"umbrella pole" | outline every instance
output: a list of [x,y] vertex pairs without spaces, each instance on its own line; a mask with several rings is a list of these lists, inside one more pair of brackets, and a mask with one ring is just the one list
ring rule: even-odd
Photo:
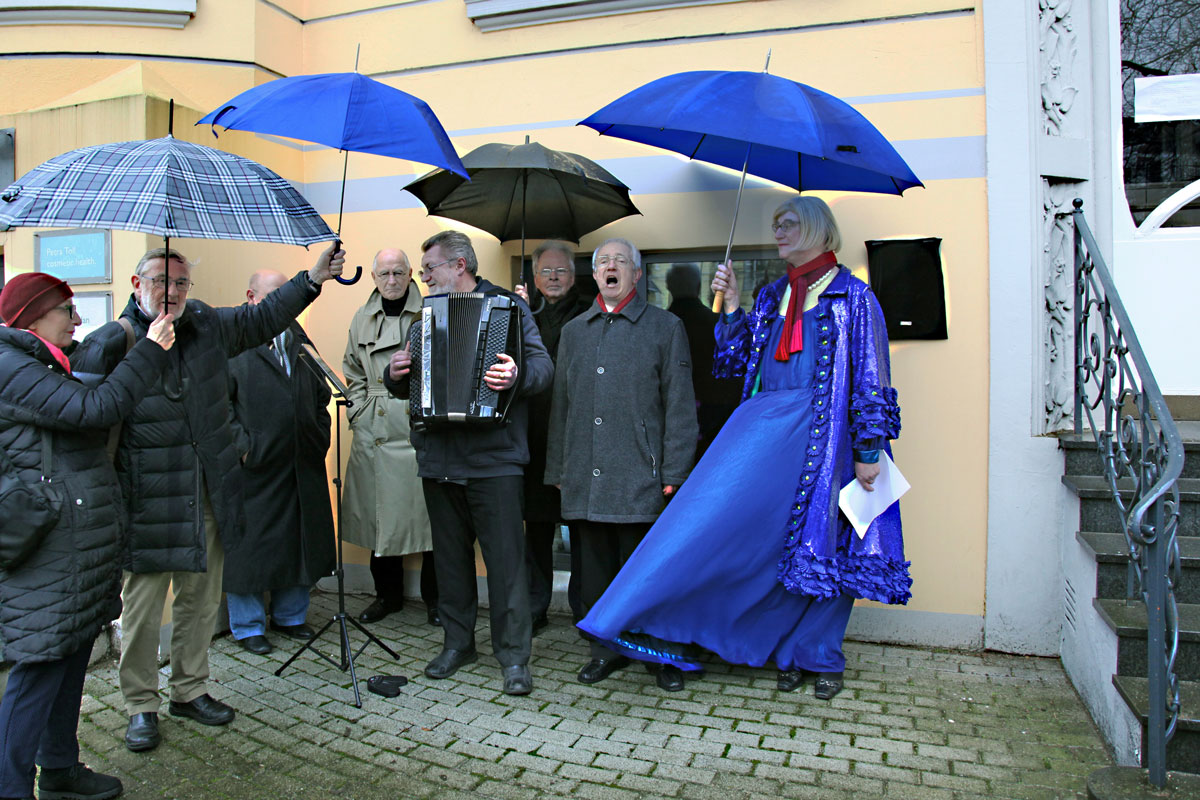
[[[729,262],[734,238],[734,234],[739,213],[742,196],[747,173],[748,163],[750,155],[751,145],[747,145],[746,155],[739,185],[731,229],[723,263]],[[714,297],[712,309],[714,313],[723,313],[724,291],[717,291]]]

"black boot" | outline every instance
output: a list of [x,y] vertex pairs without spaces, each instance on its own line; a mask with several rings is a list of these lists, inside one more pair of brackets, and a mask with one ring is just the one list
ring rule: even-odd
[[80,762],[72,767],[56,769],[42,768],[38,781],[38,793],[40,800],[106,800],[117,797],[123,790],[123,786],[119,778],[94,772]]

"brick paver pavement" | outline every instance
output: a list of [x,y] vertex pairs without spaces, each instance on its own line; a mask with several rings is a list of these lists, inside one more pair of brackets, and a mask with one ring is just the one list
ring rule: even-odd
[[[278,678],[273,673],[296,646],[272,635],[278,649],[264,658],[247,653],[227,637],[213,642],[213,695],[233,705],[240,715],[230,727],[210,728],[161,714],[162,745],[152,753],[132,754],[122,746],[126,722],[113,663],[100,663],[87,679],[79,734],[90,766],[122,777],[128,798],[231,798],[511,798],[572,797],[618,800],[657,796],[692,800],[758,798],[969,800],[980,797],[1037,800],[1084,797],[1085,775],[1111,760],[1057,660],[849,643],[846,689],[830,703],[813,699],[810,685],[793,695],[776,692],[774,671],[714,664],[682,693],[664,694],[641,667],[631,667],[594,686],[579,685],[574,676],[587,657],[585,644],[561,616],[533,642],[534,694],[511,698],[500,693],[499,668],[491,657],[485,611],[478,632],[480,660],[446,681],[430,681],[420,670],[440,649],[441,631],[425,624],[425,610],[417,603],[371,628],[401,655],[397,663],[372,644],[355,660],[360,675],[405,674],[411,681],[394,700],[363,692],[363,709],[353,707],[348,674],[307,653]],[[336,608],[332,595],[315,595],[311,620],[322,621]],[[323,651],[336,655],[336,641],[326,633]],[[356,596],[348,602],[355,613],[368,601]],[[364,638],[352,629],[356,649]]]

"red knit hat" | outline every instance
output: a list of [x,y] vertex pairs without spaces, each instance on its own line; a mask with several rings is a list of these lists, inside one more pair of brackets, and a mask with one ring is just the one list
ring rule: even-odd
[[56,277],[43,272],[22,273],[8,281],[0,292],[0,317],[9,327],[25,329],[56,306],[72,297],[73,293],[67,283]]

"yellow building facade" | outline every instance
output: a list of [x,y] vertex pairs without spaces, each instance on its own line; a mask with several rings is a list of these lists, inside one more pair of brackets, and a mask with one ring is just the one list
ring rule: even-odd
[[[582,239],[580,254],[611,236],[627,237],[652,258],[684,260],[699,253],[724,252],[738,176],[634,143],[603,137],[574,123],[631,89],[666,74],[699,69],[760,70],[770,51],[770,71],[846,99],[880,129],[926,183],[901,197],[826,193],[843,229],[841,261],[866,278],[866,240],[900,237],[940,237],[950,338],[892,344],[893,377],[903,412],[903,433],[895,445],[896,461],[914,487],[902,502],[908,557],[912,560],[913,600],[903,609],[859,603],[850,634],[878,640],[970,647],[983,646],[988,541],[989,269],[983,31],[980,7],[947,0],[750,0],[722,3],[567,2],[555,10],[536,2],[440,0],[388,3],[359,0],[162,0],[157,17],[99,13],[82,24],[69,13],[0,27],[0,125],[14,130],[17,176],[59,153],[84,145],[166,135],[168,100],[175,99],[174,135],[254,158],[293,182],[336,228],[343,155],[328,148],[253,134],[192,127],[200,116],[247,88],[281,76],[354,70],[366,74],[428,101],[462,155],[483,143],[533,141],[593,158],[628,185],[642,215],[617,221]],[[368,270],[375,250],[399,245],[417,260],[421,241],[441,229],[454,226],[473,236],[483,276],[509,286],[519,245],[428,214],[402,186],[428,169],[420,163],[350,153],[342,236],[351,262]],[[213,304],[241,303],[250,273],[265,266],[291,272],[309,266],[317,250],[208,240],[171,240],[196,263],[194,296]],[[302,321],[329,362],[339,364],[350,318],[371,292],[366,279],[351,287],[329,285]],[[791,193],[777,185],[749,180],[734,243],[744,257],[772,247],[771,211]],[[75,287],[77,291],[111,292],[116,311],[124,305],[134,265],[144,249],[162,244],[156,237],[113,231],[111,283]],[[6,275],[33,269],[34,230],[0,232]],[[362,564],[366,553],[354,552],[347,559]]]

